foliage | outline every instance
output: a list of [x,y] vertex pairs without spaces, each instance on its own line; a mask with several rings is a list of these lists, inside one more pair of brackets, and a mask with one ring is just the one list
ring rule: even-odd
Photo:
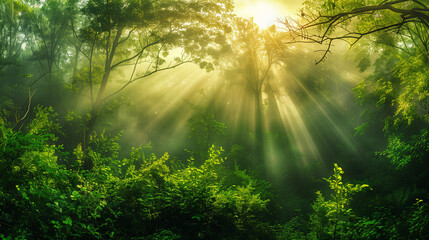
[[[260,219],[269,201],[261,198],[261,192],[252,185],[258,185],[256,180],[249,184],[229,185],[228,180],[223,178],[234,174],[224,174],[230,171],[223,167],[222,148],[212,146],[208,151],[207,157],[200,166],[189,160],[189,165],[181,168],[173,168],[168,153],[159,158],[150,152],[151,146],[145,146],[132,149],[127,158],[119,160],[121,148],[118,142],[121,136],[109,137],[103,132],[93,137],[89,146],[86,150],[95,164],[91,171],[86,171],[81,167],[83,154],[83,150],[79,145],[75,150],[73,155],[64,155],[62,149],[53,144],[57,138],[52,135],[58,126],[54,120],[56,116],[52,109],[38,107],[36,116],[28,126],[27,133],[13,130],[5,126],[3,122],[0,128],[2,140],[0,155],[2,176],[0,180],[1,196],[0,228],[4,238],[57,239],[71,238],[78,239],[196,239],[201,238],[208,239],[253,237],[259,233],[269,234],[268,226],[263,224]],[[69,167],[58,164],[59,157],[67,157],[69,162],[77,162]],[[228,229],[227,233],[219,229]]]
[[371,124],[384,124],[383,130],[386,136],[388,142],[386,150],[381,153],[389,159],[397,168],[402,167],[411,161],[418,161],[424,157],[427,151],[427,143],[425,129],[428,123],[427,114],[427,95],[428,95],[426,74],[428,66],[423,60],[422,56],[408,56],[403,54],[399,55],[400,59],[394,58],[398,51],[387,48],[384,53],[375,63],[375,71],[368,77],[360,82],[354,90],[358,99],[365,108],[363,115],[368,120],[356,129],[363,133]]
[[28,133],[32,135],[50,135],[51,139],[55,141],[56,139],[54,135],[60,133],[61,128],[58,122],[57,118],[58,114],[54,112],[53,108],[51,107],[47,107],[37,106],[35,110],[36,114],[36,115],[32,121],[28,124]]
[[223,137],[226,126],[224,123],[217,121],[214,115],[206,110],[207,111],[199,110],[197,107],[197,113],[193,117],[188,120],[188,124],[190,128],[191,132],[189,137],[192,139],[192,142],[195,147],[191,153],[192,157],[196,158],[196,160],[205,159],[207,156],[208,150],[212,144],[217,144],[216,139],[222,135]]
[[383,108],[392,108],[392,114],[386,115],[392,118],[387,120],[392,122],[390,127],[387,123],[385,131],[394,130],[392,127],[397,127],[403,124],[411,125],[415,125],[416,121],[423,121],[427,122],[427,99],[428,95],[427,82],[428,82],[427,75],[428,65],[423,62],[422,56],[411,56],[400,55],[399,61],[396,57],[396,50],[386,49],[384,54],[375,63],[375,72],[359,83],[355,89],[356,96],[360,100],[361,104],[368,104],[375,101],[378,112]]
[[312,206],[314,211],[310,218],[310,220],[313,226],[313,231],[318,239],[325,239],[326,237],[335,239],[338,235],[341,239],[346,238],[351,228],[354,217],[352,210],[349,205],[352,200],[352,196],[356,193],[363,191],[365,188],[369,188],[369,185],[365,184],[352,184],[343,182],[342,175],[345,172],[336,164],[334,164],[334,174],[326,180],[329,184],[331,191],[330,200],[326,199],[325,198],[320,191],[316,192],[317,198]]
[[412,160],[421,162],[428,155],[429,147],[428,130],[421,130],[418,134],[411,136],[411,140],[405,140],[399,136],[394,136],[389,137],[388,146],[380,155],[386,156],[392,163],[396,168],[401,168],[408,164]]
[[[225,44],[226,34],[230,31],[227,21],[232,13],[232,4],[231,0],[189,1],[182,0],[140,1],[131,0],[121,1],[110,1],[90,0],[82,4],[83,21],[74,29],[79,40],[80,47],[76,51],[76,63],[78,59],[77,52],[81,51],[85,56],[87,62],[79,74],[74,74],[74,78],[69,87],[74,90],[81,89],[81,93],[88,93],[89,99],[90,118],[85,124],[84,141],[83,148],[85,148],[97,122],[103,106],[106,102],[120,93],[132,83],[149,77],[159,72],[173,69],[187,63],[197,63],[200,67],[209,71],[214,69],[213,65],[229,47]],[[119,86],[111,89],[114,74],[119,76]],[[94,165],[89,158],[85,158],[86,166]],[[131,67],[130,71],[122,71],[126,67]]]
[[51,74],[59,64],[62,58],[64,59],[66,55],[66,47],[69,47],[64,42],[67,37],[70,37],[71,32],[68,26],[69,23],[76,13],[75,8],[76,0],[68,0],[64,1],[60,0],[53,0],[40,4],[39,1],[27,0],[28,1],[23,1],[19,4],[29,6],[26,11],[21,12],[24,21],[22,26],[25,31],[26,44],[31,49],[34,60],[38,62],[42,71],[42,74]]
[[409,206],[401,212],[395,214],[395,210],[382,207],[377,208],[370,214],[372,216],[360,218],[353,226],[353,234],[351,235],[353,239],[425,239],[428,235],[428,214],[427,203],[420,199],[416,199],[413,205]]
[[296,216],[291,219],[283,225],[279,227],[278,234],[278,238],[279,240],[298,239],[307,239],[306,237],[306,233],[309,232],[309,228],[308,230],[309,225],[306,219],[303,218],[299,216]]
[[429,64],[424,60],[424,56],[419,55],[400,59],[396,66],[394,76],[398,78],[401,85],[396,97],[394,95],[394,103],[398,105],[394,116],[410,124],[415,120],[419,118],[425,121],[429,122],[429,111],[428,107],[429,91],[428,87],[429,79]]
[[19,29],[21,24],[22,19],[18,12],[25,11],[26,7],[19,3],[20,1],[12,1],[5,2],[7,1],[3,1],[0,7],[0,59],[0,71],[8,65],[12,65],[17,63],[17,59],[21,53],[22,36],[19,36]]
[[416,199],[416,203],[414,204],[412,208],[411,215],[408,219],[410,238],[419,239],[424,239],[428,237],[429,237],[429,219],[428,204],[422,200],[420,199]]
[[[428,26],[427,2],[408,0],[389,1],[369,0],[362,2],[351,0],[340,0],[336,1],[328,0],[305,0],[301,12],[301,21],[292,22],[286,18],[283,22],[287,28],[293,32],[292,42],[301,41],[296,39],[296,35],[300,38],[304,38],[304,41],[313,42],[326,45],[326,49],[320,62],[325,59],[332,46],[333,41],[343,40],[353,45],[365,37],[380,34],[380,39],[385,45],[395,46],[411,54],[423,54],[427,61],[428,53],[427,31]],[[397,41],[410,45],[401,45],[397,46]],[[388,33],[396,35],[393,39]]]

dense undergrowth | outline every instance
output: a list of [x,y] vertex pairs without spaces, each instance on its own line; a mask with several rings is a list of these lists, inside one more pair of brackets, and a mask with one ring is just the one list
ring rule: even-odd
[[[343,180],[344,171],[335,163],[333,175],[325,180],[329,186],[329,193],[317,191],[311,213],[297,214],[286,222],[280,222],[282,209],[278,206],[274,188],[266,181],[258,179],[236,165],[225,164],[234,153],[224,151],[221,147],[211,146],[206,154],[191,154],[205,157],[200,164],[192,157],[184,161],[170,157],[167,153],[159,157],[152,153],[150,145],[135,147],[121,159],[120,136],[110,137],[104,132],[93,138],[85,150],[79,144],[72,153],[66,152],[61,145],[55,145],[59,138],[54,134],[62,132],[52,108],[37,107],[35,116],[24,129],[16,130],[3,118],[0,122],[1,141],[0,156],[1,175],[0,180],[0,236],[5,239],[424,239],[428,236],[429,213],[428,204],[420,199],[398,212],[379,204],[368,205],[376,210],[365,216],[356,214],[352,206],[358,210],[364,207],[353,201],[354,196],[371,197],[372,188],[366,184],[350,184]],[[94,166],[87,170],[83,165],[85,155],[92,158]]]
[[25,130],[17,131],[10,128],[2,119],[0,128],[1,134],[1,164],[0,227],[3,238],[34,239],[212,239],[270,239],[273,235],[272,228],[263,220],[269,201],[269,184],[251,177],[239,169],[226,169],[223,165],[225,154],[221,147],[212,146],[202,164],[197,165],[192,158],[185,161],[171,160],[167,152],[161,157],[150,152],[150,145],[133,148],[126,158],[120,159],[119,154],[121,147],[117,142],[118,138],[110,138],[103,134],[92,138],[86,154],[93,160],[94,165],[91,170],[85,170],[83,166],[84,153],[80,145],[71,153],[65,152],[61,146],[55,145],[57,138],[51,130],[59,130],[51,108],[38,108],[38,113]]

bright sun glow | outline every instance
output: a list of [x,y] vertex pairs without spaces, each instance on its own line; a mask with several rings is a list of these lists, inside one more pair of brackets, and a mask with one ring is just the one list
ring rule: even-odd
[[264,2],[260,2],[255,4],[249,4],[242,9],[238,10],[238,14],[247,17],[253,17],[254,22],[262,28],[266,28],[272,25],[276,25],[276,20],[280,17],[287,15],[287,14],[282,7],[274,3]]

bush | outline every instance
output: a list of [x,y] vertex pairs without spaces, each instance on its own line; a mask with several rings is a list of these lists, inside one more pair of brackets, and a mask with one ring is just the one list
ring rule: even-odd
[[[54,145],[57,138],[54,133],[61,131],[52,109],[39,107],[35,119],[29,124],[26,131],[16,131],[6,126],[2,120],[0,127],[0,169],[2,173],[0,177],[0,230],[3,234],[1,238],[30,239],[207,239],[257,239],[262,237],[267,240],[272,234],[268,223],[261,220],[269,200],[261,197],[262,191],[266,189],[256,180],[237,168],[232,171],[224,167],[223,148],[213,146],[203,155],[207,156],[201,164],[195,163],[192,158],[188,160],[188,165],[181,168],[169,168],[174,164],[167,153],[160,157],[150,154],[147,147],[133,148],[125,159],[119,159],[121,147],[118,143],[120,135],[113,137],[104,132],[93,136],[88,146],[84,149],[79,144],[72,154],[67,155],[61,147]],[[91,157],[95,166],[89,172],[82,167],[83,157]],[[58,156],[68,156],[68,168],[64,165],[58,164]]]

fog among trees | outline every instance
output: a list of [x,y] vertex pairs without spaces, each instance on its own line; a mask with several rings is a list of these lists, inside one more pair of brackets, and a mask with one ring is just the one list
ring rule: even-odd
[[429,132],[429,0],[310,0],[285,3],[277,1],[188,0],[0,0],[0,238],[5,239],[343,239],[429,239]]

